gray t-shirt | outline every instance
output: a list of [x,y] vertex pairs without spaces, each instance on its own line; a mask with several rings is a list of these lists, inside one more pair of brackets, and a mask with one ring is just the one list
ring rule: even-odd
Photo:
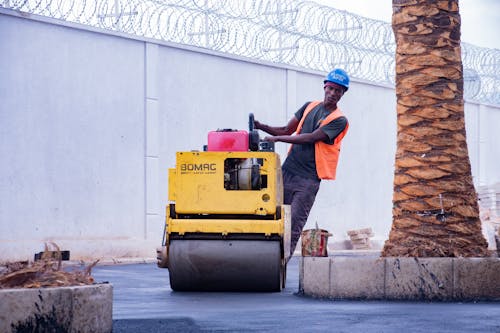
[[[316,169],[315,160],[315,145],[314,144],[294,144],[283,165],[283,169],[285,169],[289,172],[298,176],[319,180]],[[324,106],[323,103],[319,103],[314,109],[309,112],[304,121],[302,126],[301,133],[313,133],[320,125],[321,121],[325,119],[330,113]],[[324,142],[332,145],[335,139],[345,128],[348,123],[346,117],[343,116],[335,119],[321,128],[322,131],[326,133],[329,139]],[[300,121],[309,102],[307,102],[295,113],[295,117]]]

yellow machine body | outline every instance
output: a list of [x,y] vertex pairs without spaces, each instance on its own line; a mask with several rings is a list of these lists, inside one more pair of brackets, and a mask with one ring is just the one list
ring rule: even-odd
[[[282,205],[281,171],[279,155],[273,152],[178,152],[176,156],[176,168],[169,172],[169,200],[176,202],[176,212],[181,213],[220,214],[245,214],[268,215],[276,213],[276,208]],[[260,176],[268,179],[260,190],[245,189],[241,190],[229,189],[224,185],[224,181],[232,170],[225,166],[228,160],[242,160],[245,159],[257,159],[260,167]]]
[[169,169],[169,189],[163,251],[163,266],[159,263],[159,267],[168,267],[172,290],[259,290],[274,291],[281,290],[285,283],[286,261],[285,253],[289,252],[289,224],[285,217],[285,207],[283,207],[281,165],[279,155],[271,151],[242,151],[234,152],[214,151],[177,152],[175,168]]

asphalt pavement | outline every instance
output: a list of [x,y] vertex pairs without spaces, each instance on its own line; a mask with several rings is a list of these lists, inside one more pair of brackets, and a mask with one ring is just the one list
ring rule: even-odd
[[292,258],[288,265],[286,289],[279,293],[197,292],[174,292],[169,288],[168,269],[158,269],[155,263],[103,265],[94,268],[93,275],[97,282],[109,282],[114,286],[113,313],[113,333],[132,332],[289,332],[434,332],[491,332],[500,333],[500,302],[463,303],[459,302],[422,302],[356,301],[315,299],[298,294],[299,275],[298,258]]

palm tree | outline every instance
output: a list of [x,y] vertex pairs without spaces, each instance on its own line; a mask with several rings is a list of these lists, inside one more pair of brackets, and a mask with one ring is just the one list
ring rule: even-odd
[[472,179],[465,132],[463,92],[463,75],[460,42],[460,20],[458,0],[393,0],[392,25],[396,41],[396,74],[397,120],[398,128],[393,201],[393,222],[389,237],[384,246],[382,256],[445,257],[479,257],[487,255],[487,243],[482,234],[477,198]]

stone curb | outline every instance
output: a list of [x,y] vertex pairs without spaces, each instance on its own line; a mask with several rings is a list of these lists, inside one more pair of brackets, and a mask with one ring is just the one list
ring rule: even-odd
[[384,258],[364,257],[334,257],[300,257],[299,262],[299,292],[312,297],[339,299],[408,300],[447,301],[500,301],[500,258],[419,258],[397,257]]
[[0,332],[86,332],[105,333],[112,332],[112,316],[113,288],[111,284],[94,284],[96,285],[57,287],[32,289],[0,289]]

